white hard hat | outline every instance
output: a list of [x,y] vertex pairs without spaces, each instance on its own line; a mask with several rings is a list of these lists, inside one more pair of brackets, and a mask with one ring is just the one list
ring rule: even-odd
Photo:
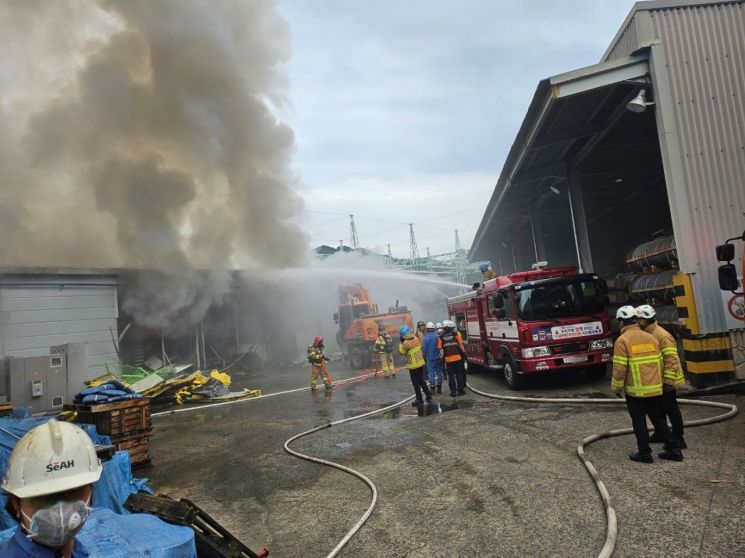
[[638,317],[645,319],[652,319],[656,317],[656,312],[654,308],[650,305],[645,305],[637,306],[636,310]]
[[443,328],[443,323],[441,322],[437,322],[436,324],[436,328],[439,329]]
[[619,308],[616,313],[616,319],[621,319],[626,320],[638,317],[636,309],[633,306],[627,305]]
[[430,321],[426,325],[426,329],[429,329],[434,330],[436,326],[435,325],[434,323]]
[[449,328],[455,328],[455,324],[453,321],[447,320],[443,322],[444,327]]
[[20,498],[26,498],[62,492],[94,483],[101,477],[102,465],[97,456],[93,442],[86,432],[73,424],[50,419],[49,421],[34,428],[25,434],[17,443],[9,459],[8,468],[2,484],[3,490]]

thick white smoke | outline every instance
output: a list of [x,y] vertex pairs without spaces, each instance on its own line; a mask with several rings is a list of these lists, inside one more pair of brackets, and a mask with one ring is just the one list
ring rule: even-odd
[[288,58],[288,28],[277,16],[275,3],[268,0],[137,0],[117,1],[71,0],[56,2],[26,0],[0,4],[0,46],[4,55],[0,61],[0,260],[4,266],[104,267],[158,270],[171,280],[135,280],[133,311],[149,325],[165,325],[188,302],[218,300],[224,295],[226,276],[216,281],[214,293],[187,269],[277,268],[302,260],[308,248],[305,236],[290,223],[302,207],[289,166],[294,134],[272,114],[269,103],[282,104],[284,82],[279,65]]

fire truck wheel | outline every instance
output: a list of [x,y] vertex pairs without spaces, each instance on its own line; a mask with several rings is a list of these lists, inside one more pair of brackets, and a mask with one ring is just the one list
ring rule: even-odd
[[526,381],[523,375],[518,372],[518,368],[511,356],[507,356],[504,363],[503,373],[506,381],[509,387],[514,390],[519,390],[525,387]]
[[350,364],[353,369],[362,369],[364,365],[364,354],[361,348],[357,347],[353,347],[349,352],[350,358]]
[[603,364],[604,365],[599,365],[587,368],[585,371],[586,374],[589,378],[597,380],[604,379],[607,374],[607,365]]

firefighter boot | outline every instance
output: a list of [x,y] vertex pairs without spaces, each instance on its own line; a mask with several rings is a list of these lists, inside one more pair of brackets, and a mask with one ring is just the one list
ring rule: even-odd
[[645,463],[653,463],[653,458],[651,452],[647,452],[643,453],[638,451],[635,453],[629,454],[629,459],[633,461]]
[[442,392],[442,384],[437,384],[436,388],[436,392],[437,394],[441,394]]
[[435,384],[429,384],[429,388],[431,393],[435,393],[436,388]]

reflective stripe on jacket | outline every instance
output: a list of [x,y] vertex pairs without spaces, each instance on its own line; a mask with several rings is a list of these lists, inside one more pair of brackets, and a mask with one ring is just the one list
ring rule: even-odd
[[444,359],[446,363],[458,361],[462,359],[460,345],[464,344],[463,343],[461,334],[458,332],[446,332],[442,335],[438,344],[438,347],[443,350]]
[[308,358],[313,366],[321,366],[324,358],[323,351],[321,348],[314,346],[310,346],[308,349]]
[[668,385],[684,384],[684,376],[677,349],[677,344],[673,336],[665,329],[656,323],[653,323],[642,329],[647,333],[651,334],[658,341],[663,361],[663,382]]
[[410,371],[424,366],[425,364],[420,341],[417,337],[410,333],[404,337],[404,339],[399,346],[399,352],[406,357],[406,366]]
[[386,342],[384,338],[380,336],[376,339],[375,344],[375,352],[378,354],[384,354],[387,352],[386,349]]
[[628,396],[637,397],[650,397],[662,395],[662,357],[657,340],[651,335],[641,330],[638,325],[630,325],[622,328],[622,333],[614,345],[613,372],[611,386],[614,390],[624,389]]

